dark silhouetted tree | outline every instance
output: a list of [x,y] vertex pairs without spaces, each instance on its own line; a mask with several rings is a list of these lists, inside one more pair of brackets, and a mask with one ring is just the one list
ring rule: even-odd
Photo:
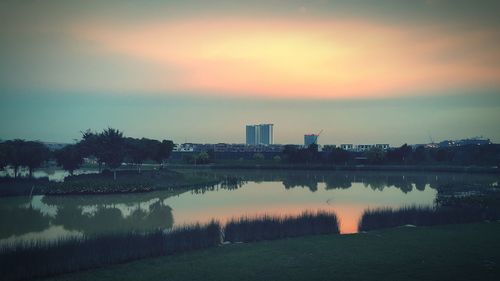
[[55,152],[55,157],[58,164],[60,166],[67,171],[73,176],[74,171],[80,167],[83,163],[82,152],[79,150],[77,145],[68,145]]
[[265,158],[263,154],[261,153],[256,153],[253,155],[253,159],[256,160],[264,160]]
[[351,154],[347,151],[341,148],[336,148],[332,150],[329,156],[329,160],[335,164],[347,164],[351,157]]
[[123,161],[125,153],[124,140],[123,133],[116,129],[110,128],[106,128],[100,135],[100,142],[102,146],[102,156],[101,160],[111,169],[113,170],[114,178],[116,180],[116,169],[120,166]]
[[413,160],[417,163],[421,163],[427,161],[427,155],[428,153],[424,146],[418,146],[413,153]]
[[4,143],[0,143],[0,170],[6,169],[5,168],[8,164],[7,158],[8,148],[6,144]]
[[49,159],[50,155],[50,152],[47,147],[43,144],[39,142],[31,141],[26,141],[18,139],[14,140],[7,141],[3,143],[5,151],[6,157],[6,163],[12,167],[14,171],[14,176],[17,177],[18,173],[20,167],[27,167],[29,170],[29,177],[33,177],[32,176],[34,169],[40,167],[43,162]]
[[148,150],[148,139],[141,139],[129,138],[124,139],[125,147],[126,158],[136,165],[140,174],[142,164],[149,158],[151,154]]
[[443,162],[448,161],[448,152],[447,150],[443,148],[438,148],[435,154],[435,160],[438,162]]
[[373,147],[372,148],[365,152],[365,156],[366,156],[369,163],[372,164],[380,164],[384,161],[385,157],[385,153],[384,152],[381,148]]
[[83,157],[94,157],[99,165],[99,171],[101,171],[102,165],[104,162],[103,157],[104,159],[104,148],[102,142],[102,135],[92,131],[89,129],[82,132],[82,139],[77,145]]
[[21,154],[21,165],[27,167],[29,171],[29,177],[32,178],[34,169],[39,167],[46,161],[50,158],[50,152],[48,148],[43,144],[39,142],[31,141],[27,141],[22,145]]
[[151,158],[153,160],[159,164],[162,165],[163,161],[169,158],[173,149],[174,145],[172,141],[168,140],[164,140],[160,143],[159,143],[155,152]]
[[6,162],[14,171],[14,177],[17,178],[19,169],[22,165],[21,157],[22,151],[21,153],[22,145],[23,147],[25,141],[18,139],[14,139],[16,140],[10,140],[3,143],[6,153]]

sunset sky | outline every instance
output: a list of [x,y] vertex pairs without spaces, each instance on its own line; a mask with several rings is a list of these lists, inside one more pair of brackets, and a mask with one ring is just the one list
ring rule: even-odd
[[62,1],[0,1],[0,139],[20,138],[67,142],[79,137],[79,131],[90,128],[99,130],[108,126],[119,128],[128,136],[172,139],[176,142],[244,142],[244,124],[274,122],[276,143],[302,143],[303,134],[325,130],[318,143],[388,143],[394,145],[482,135],[500,143],[500,1],[431,0],[327,1],[270,0],[266,1],[193,1]]

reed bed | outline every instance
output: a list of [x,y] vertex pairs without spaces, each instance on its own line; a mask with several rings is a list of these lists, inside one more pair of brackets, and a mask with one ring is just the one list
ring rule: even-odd
[[125,262],[142,258],[173,254],[220,245],[221,225],[215,221],[205,225],[191,225],[177,228],[169,232],[159,230],[148,233],[134,233],[89,237],[65,239],[48,242],[34,241],[0,248],[0,275],[3,280],[21,280],[39,277],[50,276],[62,273],[82,270],[110,264]]
[[58,274],[82,270],[149,257],[168,255],[194,250],[217,246],[223,241],[232,242],[248,242],[320,234],[339,234],[339,223],[336,215],[332,212],[320,212],[305,212],[297,216],[291,216],[279,217],[266,215],[252,218],[248,217],[233,219],[226,224],[224,228],[217,222],[213,221],[204,225],[197,224],[180,227],[168,232],[160,230],[147,233],[137,233],[117,234],[64,239],[49,242],[35,241],[0,247],[0,275],[3,280],[20,280],[57,275]]
[[270,240],[309,235],[328,234],[339,234],[339,222],[335,213],[321,211],[316,213],[310,212],[305,212],[297,216],[286,216],[282,217],[276,216],[264,215],[256,217],[244,217],[231,219],[226,225],[224,229],[224,241],[231,242],[251,242],[265,240]]
[[372,230],[406,225],[425,226],[477,222],[487,220],[494,219],[495,215],[488,211],[487,209],[476,206],[463,206],[459,208],[455,207],[437,207],[415,206],[408,206],[397,209],[389,208],[381,208],[365,210],[358,224],[358,231],[368,231]]

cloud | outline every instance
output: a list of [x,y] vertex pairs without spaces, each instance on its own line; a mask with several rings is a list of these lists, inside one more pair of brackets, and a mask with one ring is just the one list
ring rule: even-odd
[[92,43],[100,54],[120,55],[158,65],[176,73],[175,80],[166,75],[149,83],[146,90],[161,91],[193,91],[201,93],[218,93],[222,95],[274,97],[353,98],[394,96],[404,93],[466,87],[500,86],[500,55],[494,50],[500,39],[498,32],[491,30],[474,30],[456,29],[445,26],[398,26],[360,19],[342,20],[312,20],[297,22],[284,19],[261,21],[237,18],[220,18],[207,20],[188,19],[143,23],[127,26],[102,23],[77,25],[73,30],[75,36],[84,42]]

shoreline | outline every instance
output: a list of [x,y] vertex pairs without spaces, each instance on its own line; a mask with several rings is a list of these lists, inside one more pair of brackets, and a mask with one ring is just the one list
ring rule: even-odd
[[427,166],[423,165],[419,166],[415,165],[337,165],[314,165],[278,164],[219,164],[215,163],[213,164],[194,165],[190,164],[169,164],[166,166],[170,169],[199,169],[201,170],[212,169],[216,170],[220,169],[263,170],[307,170],[330,171],[378,171],[382,172],[387,171],[422,172],[434,172],[457,173],[486,174],[500,174],[500,169],[497,167],[471,166]]

